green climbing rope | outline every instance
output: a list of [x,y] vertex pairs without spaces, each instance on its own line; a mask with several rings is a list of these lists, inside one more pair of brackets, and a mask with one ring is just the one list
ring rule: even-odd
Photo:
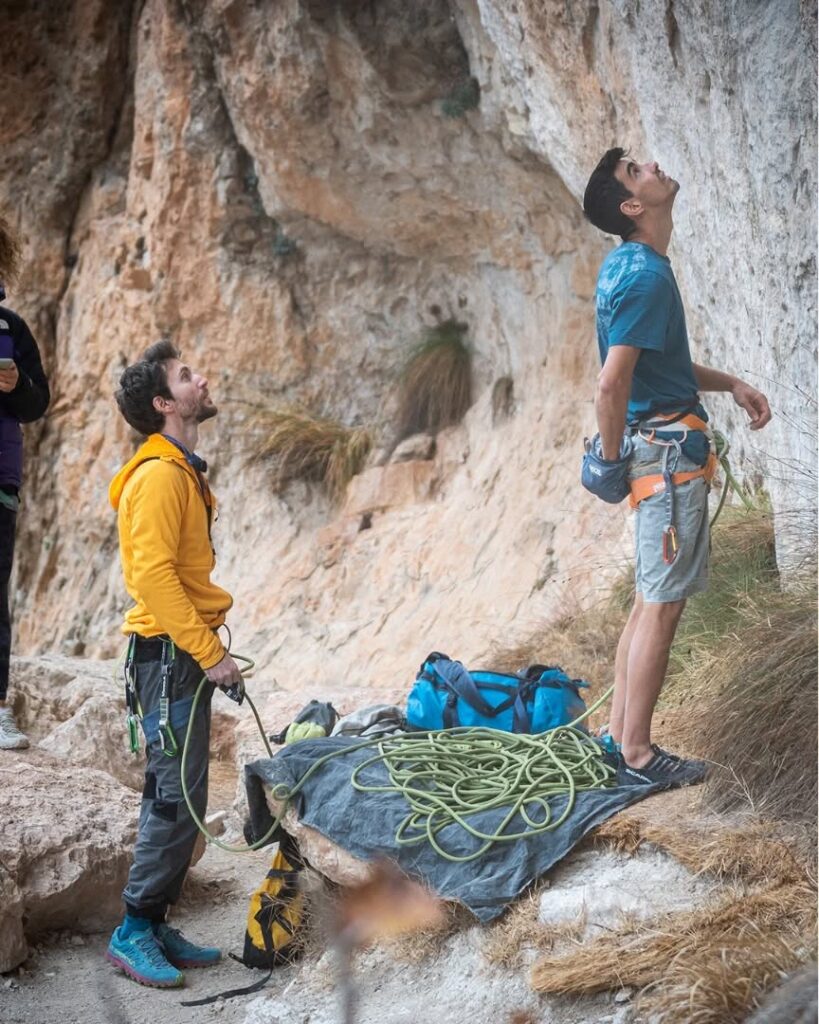
[[750,511],[753,507],[743,488],[736,479],[732,472],[728,458],[728,454],[730,450],[730,445],[726,437],[719,430],[713,430],[712,434],[717,458],[724,474],[724,481],[718,505],[709,525],[712,529],[722,510],[728,495],[729,489],[733,489],[743,503],[746,509]]
[[[228,852],[247,853],[266,845],[275,833],[289,805],[310,778],[330,760],[369,747],[378,752],[355,767],[350,782],[360,792],[400,792],[411,808],[397,830],[394,843],[399,847],[428,841],[441,857],[451,861],[470,861],[482,855],[492,844],[537,835],[557,828],[573,811],[577,792],[611,786],[616,772],[602,758],[599,745],[577,726],[609,699],[614,687],[609,688],[583,715],[566,725],[539,735],[520,735],[482,728],[461,728],[412,733],[401,737],[368,739],[334,750],[316,760],[292,788],[282,783],[272,788],[271,798],[283,805],[265,835],[251,845],[232,846],[211,835],[193,807],[186,782],[189,739],[200,696],[207,681],[206,675],[196,689],[182,751],[181,770],[182,791],[191,817],[208,842]],[[436,837],[440,831],[454,822],[483,843],[473,854],[456,856],[442,847]],[[466,820],[478,812],[507,806],[507,813],[495,831],[487,834]],[[367,767],[382,761],[387,767],[390,785],[375,785],[363,782],[360,775]],[[248,694],[244,695],[252,710],[269,756],[273,756],[257,710]],[[554,818],[550,800],[563,796],[568,797],[560,814]],[[234,659],[252,668],[251,660],[234,654]],[[516,816],[524,826],[511,829]]]
[[[616,772],[602,760],[600,747],[581,729],[565,726],[540,735],[518,735],[485,728],[463,728],[428,733],[422,737],[411,735],[380,742],[377,754],[356,766],[352,774],[352,785],[361,792],[399,792],[411,808],[397,829],[395,840],[397,847],[428,842],[444,860],[466,863],[483,855],[492,845],[534,836],[556,829],[571,815],[577,793],[610,785]],[[437,834],[453,823],[482,843],[470,854],[458,855],[443,848]],[[502,808],[507,810],[498,826],[489,833],[478,828],[468,820],[477,813]],[[382,761],[387,765],[390,785],[364,783],[361,776],[369,766]],[[567,797],[561,812],[555,817],[551,803],[554,797]]]

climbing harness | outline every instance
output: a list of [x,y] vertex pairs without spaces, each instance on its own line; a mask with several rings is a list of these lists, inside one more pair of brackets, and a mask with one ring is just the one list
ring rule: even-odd
[[[750,503],[732,473],[727,459],[729,444],[720,431],[713,431],[705,421],[691,413],[655,414],[651,420],[638,423],[633,432],[645,442],[664,447],[661,472],[636,478],[631,481],[629,503],[634,510],[648,497],[663,493],[666,518],[662,536],[663,561],[671,565],[676,558],[680,547],[674,519],[674,489],[683,484],[702,477],[710,487],[718,466],[723,469],[725,480],[718,506],[710,522],[712,529],[722,509],[729,487],[736,491],[746,508],[751,508]],[[696,470],[678,472],[674,470],[690,431],[701,431],[708,441],[709,451],[705,464]],[[682,432],[682,437],[663,439],[662,434]]]

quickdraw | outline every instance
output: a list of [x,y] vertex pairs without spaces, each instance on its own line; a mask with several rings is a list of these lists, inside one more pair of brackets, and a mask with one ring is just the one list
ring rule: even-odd
[[172,692],[172,684],[173,666],[175,659],[175,646],[173,640],[162,638],[161,672],[160,683],[159,716],[159,738],[161,749],[166,756],[173,757],[178,755],[179,749],[170,720],[170,708]]
[[130,752],[137,755],[140,750],[139,736],[140,708],[136,690],[135,667],[135,657],[136,635],[132,633],[128,645],[124,665],[125,697],[127,710],[126,725],[128,735]]

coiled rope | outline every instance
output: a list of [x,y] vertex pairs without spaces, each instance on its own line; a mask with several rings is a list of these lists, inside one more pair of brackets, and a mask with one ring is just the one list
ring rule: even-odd
[[[564,726],[536,736],[513,734],[485,728],[460,728],[390,739],[379,744],[377,754],[355,767],[351,780],[353,787],[362,792],[397,792],[405,798],[411,809],[396,831],[396,846],[411,846],[427,841],[444,860],[465,863],[480,857],[495,843],[511,842],[548,832],[559,827],[572,814],[577,793],[610,785],[616,772],[601,759],[601,749],[585,732],[572,726]],[[458,855],[444,848],[437,838],[440,831],[453,823],[482,843],[470,853]],[[477,813],[505,807],[507,811],[493,832],[482,831],[468,820]],[[377,762],[385,762],[389,775],[389,786],[362,782],[361,773]],[[551,801],[560,796],[568,797],[561,813],[554,817]],[[522,825],[512,827],[517,817]]]

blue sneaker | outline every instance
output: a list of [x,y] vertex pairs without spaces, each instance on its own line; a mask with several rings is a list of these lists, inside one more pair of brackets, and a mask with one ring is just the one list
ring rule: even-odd
[[184,978],[181,972],[169,963],[152,930],[148,929],[132,932],[126,939],[122,935],[122,927],[118,927],[112,935],[105,957],[113,964],[134,980],[143,985],[162,988],[183,986]]
[[178,929],[173,928],[164,922],[153,926],[153,933],[165,956],[170,963],[179,968],[200,968],[212,966],[221,960],[221,952],[219,948],[198,946],[185,938]]

